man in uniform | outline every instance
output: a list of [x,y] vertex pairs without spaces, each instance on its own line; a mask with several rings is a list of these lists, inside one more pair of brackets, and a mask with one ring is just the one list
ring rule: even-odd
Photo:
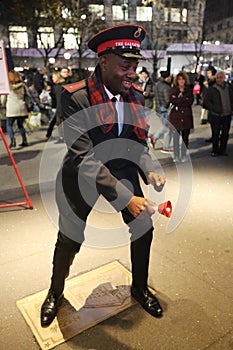
[[62,298],[65,280],[69,273],[69,269],[84,240],[84,232],[87,218],[99,196],[103,195],[117,211],[122,213],[123,220],[128,225],[131,236],[131,249],[132,279],[131,294],[142,306],[147,312],[156,317],[161,317],[163,312],[158,300],[149,290],[147,285],[150,249],[153,231],[153,225],[151,217],[154,213],[154,209],[150,201],[145,198],[140,186],[138,173],[139,171],[146,184],[151,184],[160,192],[165,184],[164,176],[154,173],[154,166],[147,147],[147,133],[148,127],[146,115],[143,107],[144,99],[141,93],[137,92],[132,85],[135,78],[139,59],[143,58],[140,51],[140,44],[146,35],[143,27],[131,24],[127,24],[109,28],[98,33],[89,40],[88,45],[91,50],[98,53],[99,61],[93,74],[85,81],[66,86],[61,98],[64,120],[64,135],[68,150],[61,169],[57,177],[56,199],[59,212],[59,230],[53,258],[53,270],[49,292],[41,308],[41,325],[45,327],[51,324],[57,313],[60,302]]

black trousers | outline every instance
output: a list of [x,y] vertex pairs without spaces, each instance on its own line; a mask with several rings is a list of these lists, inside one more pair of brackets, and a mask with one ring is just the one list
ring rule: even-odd
[[212,115],[211,113],[210,121],[212,133],[212,143],[213,149],[211,150],[215,153],[224,153],[226,150],[228,140],[231,121],[231,115],[225,116],[220,116]]
[[[74,182],[74,175],[71,170],[69,179],[69,173],[65,173],[65,179],[63,182],[61,172],[58,176],[57,185],[57,192],[62,189],[67,195],[66,199],[69,203],[73,213],[79,218],[81,223],[77,222],[77,227],[73,228],[74,232],[70,232],[68,209],[63,209],[61,197],[57,194],[57,201],[60,217],[58,237],[55,248],[53,262],[53,273],[51,281],[51,288],[55,291],[57,295],[61,294],[64,288],[65,278],[68,276],[70,267],[76,254],[78,253],[85,238],[84,236],[85,224],[89,214],[97,198],[93,198],[92,205],[86,203],[81,194],[77,182]],[[132,274],[132,285],[143,288],[147,286],[150,253],[150,249],[153,236],[153,226],[151,218],[140,220],[134,218],[126,207],[121,211],[124,222],[128,225],[131,236],[130,250],[131,254]],[[120,178],[126,178],[127,174],[129,182],[133,186],[133,190],[135,195],[143,197],[143,193],[140,186],[137,170],[133,167],[126,172],[124,168],[121,175],[121,170],[116,170],[114,175]],[[114,173],[114,169],[110,172]]]

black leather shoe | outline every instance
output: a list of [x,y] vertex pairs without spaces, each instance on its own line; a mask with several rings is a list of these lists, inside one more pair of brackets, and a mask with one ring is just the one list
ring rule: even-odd
[[203,125],[207,124],[207,120],[206,119],[202,119],[200,122],[201,125]]
[[58,308],[62,299],[63,295],[56,297],[55,291],[49,290],[48,294],[41,307],[41,325],[42,327],[46,327],[50,325],[56,316],[58,311]]
[[28,147],[29,146],[27,141],[24,141],[18,146],[23,147]]
[[163,310],[158,300],[148,289],[149,288],[139,288],[132,286],[131,289],[131,294],[134,299],[138,301],[145,310],[150,314],[155,317],[162,317],[163,313]]

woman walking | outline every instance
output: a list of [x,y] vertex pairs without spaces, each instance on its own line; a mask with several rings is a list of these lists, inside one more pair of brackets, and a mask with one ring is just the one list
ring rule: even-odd
[[[192,90],[189,85],[189,80],[187,74],[183,72],[179,72],[175,78],[174,82],[174,86],[171,90],[170,96],[170,100],[172,107],[169,118],[170,123],[174,126],[173,133],[174,158],[174,162],[184,162],[188,159],[186,155],[189,142],[189,137],[190,131],[193,127],[193,121],[192,106],[194,99],[193,95]],[[179,144],[180,140],[180,136],[182,138],[181,149]]]
[[23,79],[19,73],[13,70],[8,73],[10,88],[10,93],[7,95],[2,95],[1,98],[2,104],[6,106],[6,127],[11,141],[9,145],[9,148],[16,147],[16,140],[14,134],[13,125],[15,121],[17,121],[17,125],[21,135],[22,139],[21,147],[25,147],[28,146],[27,138],[26,137],[26,133],[23,125],[25,120],[28,116],[27,108],[25,102],[25,94],[26,94],[24,86],[25,85]]

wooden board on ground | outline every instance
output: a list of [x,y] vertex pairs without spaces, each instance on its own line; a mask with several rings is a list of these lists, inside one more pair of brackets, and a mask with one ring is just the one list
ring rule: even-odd
[[66,281],[63,301],[57,316],[50,326],[46,328],[42,328],[40,324],[40,309],[48,290],[41,291],[17,301],[17,306],[22,314],[38,342],[42,350],[47,349],[51,349],[85,330],[118,313],[134,304],[134,300],[130,297],[131,273],[117,261],[115,261]]

